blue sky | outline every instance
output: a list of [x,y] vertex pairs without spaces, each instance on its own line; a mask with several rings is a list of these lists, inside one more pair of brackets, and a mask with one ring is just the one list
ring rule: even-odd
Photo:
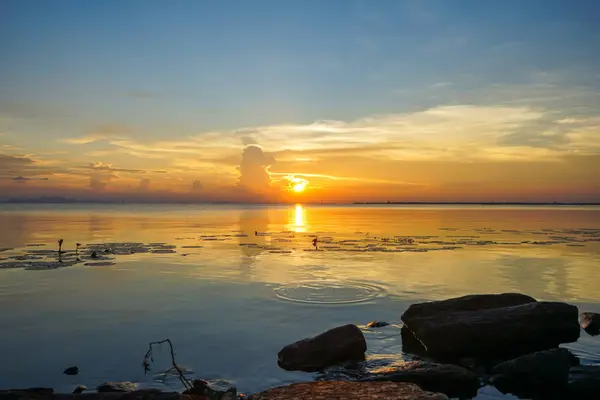
[[[62,139],[81,137],[91,132],[123,129],[121,135],[148,140],[181,139],[200,133],[289,124],[310,124],[319,120],[352,121],[377,115],[413,113],[444,106],[519,106],[547,110],[553,115],[567,118],[596,116],[599,108],[600,70],[600,30],[597,26],[600,2],[543,0],[506,1],[348,1],[139,1],[8,1],[0,4],[0,120],[7,145],[41,152],[40,139],[45,139],[44,150],[63,150]],[[107,143],[96,143],[95,151],[111,149]],[[505,140],[521,140],[508,131]],[[521,137],[528,141],[534,133],[530,132]]]

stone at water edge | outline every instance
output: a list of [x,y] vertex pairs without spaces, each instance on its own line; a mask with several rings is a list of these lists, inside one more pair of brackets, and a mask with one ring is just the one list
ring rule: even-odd
[[366,342],[361,330],[355,325],[349,324],[329,330],[314,337],[301,340],[286,346],[278,353],[278,365],[285,370],[293,370],[309,372],[319,371],[329,366],[348,361],[359,360],[363,359],[367,348]]
[[204,394],[209,400],[235,400],[237,397],[237,390],[235,386],[230,382],[223,380],[212,380],[207,382],[205,387]]
[[368,329],[369,328],[375,328],[384,327],[390,325],[390,324],[384,321],[372,321],[367,324]]
[[64,374],[69,375],[77,375],[79,372],[79,368],[76,366],[72,366],[67,368],[63,371]]
[[387,382],[361,382],[339,381],[318,381],[314,382],[297,383],[267,390],[257,394],[253,394],[248,397],[248,400],[310,400],[314,399],[333,400],[449,400],[446,395],[439,393],[434,393],[423,390],[416,385],[409,383]]
[[492,368],[492,374],[497,375],[501,375],[513,381],[522,382],[529,385],[536,385],[540,384],[554,386],[566,386],[568,382],[570,368],[574,362],[572,354],[567,349],[561,348],[542,351],[529,354],[498,364]]
[[589,334],[593,336],[600,334],[600,314],[591,312],[585,312],[580,314],[581,323],[581,327]]
[[101,393],[104,392],[131,392],[137,390],[137,384],[130,382],[107,382],[97,387],[97,391]]
[[402,317],[406,327],[425,351],[427,355],[444,359],[459,359],[465,357],[506,359],[536,351],[558,347],[559,344],[573,342],[579,338],[580,331],[577,307],[565,303],[553,302],[528,302],[518,305],[490,308],[493,302],[489,300],[491,296],[507,296],[505,295],[483,295],[485,309],[472,309],[478,304],[476,296],[465,296],[469,302],[461,304],[460,299],[453,299],[441,302],[423,303],[411,306]]
[[413,383],[426,390],[433,392],[441,392],[448,396],[453,397],[467,398],[475,396],[480,386],[479,378],[477,374],[465,368],[456,365],[414,361],[412,362],[403,362],[373,370],[370,374],[359,380],[363,382],[384,381]]
[[85,385],[78,385],[73,391],[72,393],[75,394],[79,394],[88,389],[87,388]]

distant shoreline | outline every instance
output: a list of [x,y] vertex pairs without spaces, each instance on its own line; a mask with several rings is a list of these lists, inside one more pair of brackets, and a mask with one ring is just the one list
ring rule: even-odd
[[311,205],[336,206],[361,205],[470,205],[475,206],[479,205],[484,206],[600,206],[600,202],[420,202],[416,201],[408,202],[399,201],[377,202],[358,202],[344,203],[322,202],[290,203],[257,203],[247,202],[243,203],[239,202],[212,202],[208,201],[202,202],[186,202],[166,201],[162,202],[158,201],[152,202],[128,201],[101,201],[70,199],[9,199],[5,200],[0,200],[0,204],[95,204],[118,205],[292,205],[296,204]]

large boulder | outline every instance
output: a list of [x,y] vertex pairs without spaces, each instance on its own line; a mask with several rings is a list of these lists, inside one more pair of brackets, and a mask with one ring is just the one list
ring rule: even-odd
[[580,332],[577,307],[565,303],[553,302],[538,302],[527,296],[516,294],[503,294],[499,295],[480,295],[470,296],[438,302],[414,304],[401,316],[406,328],[414,337],[405,332],[403,336],[422,348],[427,355],[440,358],[457,359],[465,357],[507,359],[535,351],[553,348],[562,343],[574,342],[578,339]]
[[580,314],[581,323],[581,327],[589,334],[593,336],[600,334],[600,314],[591,312],[585,312]]
[[570,369],[573,363],[573,357],[569,350],[562,348],[541,351],[525,355],[512,360],[506,361],[496,365],[492,369],[493,375],[501,375],[513,381],[524,382],[530,385],[566,386],[568,382]]
[[434,392],[440,392],[445,394],[450,397],[469,398],[475,396],[480,386],[480,383],[477,375],[471,371],[462,367],[456,365],[414,361],[395,364],[371,371],[370,375],[360,380],[363,381],[382,381],[405,382],[413,383],[426,390]]
[[332,365],[347,361],[359,360],[364,359],[364,354],[367,348],[365,339],[361,330],[355,325],[350,324],[332,329],[312,338],[307,338],[286,346],[278,353],[278,365],[285,370],[294,370],[310,372],[318,371]]
[[414,318],[419,318],[455,312],[466,311],[474,311],[497,308],[508,307],[537,302],[534,298],[523,294],[515,293],[504,293],[500,294],[483,294],[469,295],[445,300],[411,304],[402,316],[402,321],[407,324]]
[[302,399],[353,400],[361,400],[365,399],[374,400],[448,400],[448,397],[440,393],[434,393],[423,390],[416,385],[408,383],[388,382],[359,382],[337,381],[318,381],[316,382],[298,383],[271,389],[265,391],[257,394],[250,395],[248,400],[279,400]]

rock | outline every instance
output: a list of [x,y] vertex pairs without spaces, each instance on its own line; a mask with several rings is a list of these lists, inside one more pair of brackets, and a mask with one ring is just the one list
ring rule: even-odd
[[87,387],[83,385],[78,385],[73,391],[72,393],[75,394],[79,394],[88,389],[87,388]]
[[572,369],[569,379],[568,392],[570,397],[569,398],[582,400],[591,399],[597,399],[600,395],[600,366],[597,365],[593,366],[582,366]]
[[104,392],[131,392],[136,390],[137,386],[135,383],[129,382],[107,382],[97,387],[97,391],[101,393]]
[[298,399],[357,400],[367,399],[370,400],[448,400],[448,397],[443,394],[424,391],[416,385],[408,383],[388,382],[359,382],[337,381],[316,381],[318,382],[297,383],[267,390],[263,392],[249,396],[247,400],[285,400]]
[[[553,302],[536,302],[527,296],[511,294],[489,295],[470,296],[438,302],[416,304],[409,307],[402,317],[406,327],[414,337],[409,343],[414,347],[420,347],[427,355],[444,359],[459,359],[464,357],[508,359],[532,352],[556,347],[560,344],[577,341],[580,332],[577,307],[565,303]],[[499,304],[511,304],[519,301],[523,304],[494,307]],[[403,338],[409,336],[405,331]]]
[[211,380],[206,383],[204,395],[210,400],[235,400],[237,396],[237,390],[235,386],[231,383],[227,381],[223,380]]
[[591,312],[585,312],[580,314],[581,323],[581,327],[589,334],[593,336],[600,334],[600,314]]
[[508,307],[537,302],[534,298],[526,295],[515,293],[505,293],[501,294],[488,294],[470,295],[444,300],[413,304],[408,308],[402,316],[402,320],[406,323],[413,318],[419,318],[454,312],[465,311],[474,311],[497,308]]
[[367,324],[368,329],[369,328],[375,328],[384,327],[390,325],[389,323],[382,321],[372,321]]
[[492,368],[493,375],[502,375],[513,381],[519,381],[534,386],[538,385],[565,386],[568,384],[569,373],[572,363],[572,356],[568,349],[561,348],[542,351],[529,354],[498,364]]
[[404,382],[413,383],[426,390],[434,392],[440,392],[445,394],[450,397],[471,397],[475,396],[480,386],[478,375],[462,367],[449,364],[441,364],[415,361],[395,364],[372,371],[370,375],[360,380],[363,381],[383,381]]
[[64,374],[69,375],[77,375],[79,372],[79,368],[76,366],[72,366],[67,368],[63,371]]
[[278,353],[278,365],[285,370],[296,370],[310,372],[318,371],[341,362],[364,359],[364,354],[367,348],[365,339],[360,329],[355,325],[350,324],[334,328],[312,338],[307,338],[286,346]]

